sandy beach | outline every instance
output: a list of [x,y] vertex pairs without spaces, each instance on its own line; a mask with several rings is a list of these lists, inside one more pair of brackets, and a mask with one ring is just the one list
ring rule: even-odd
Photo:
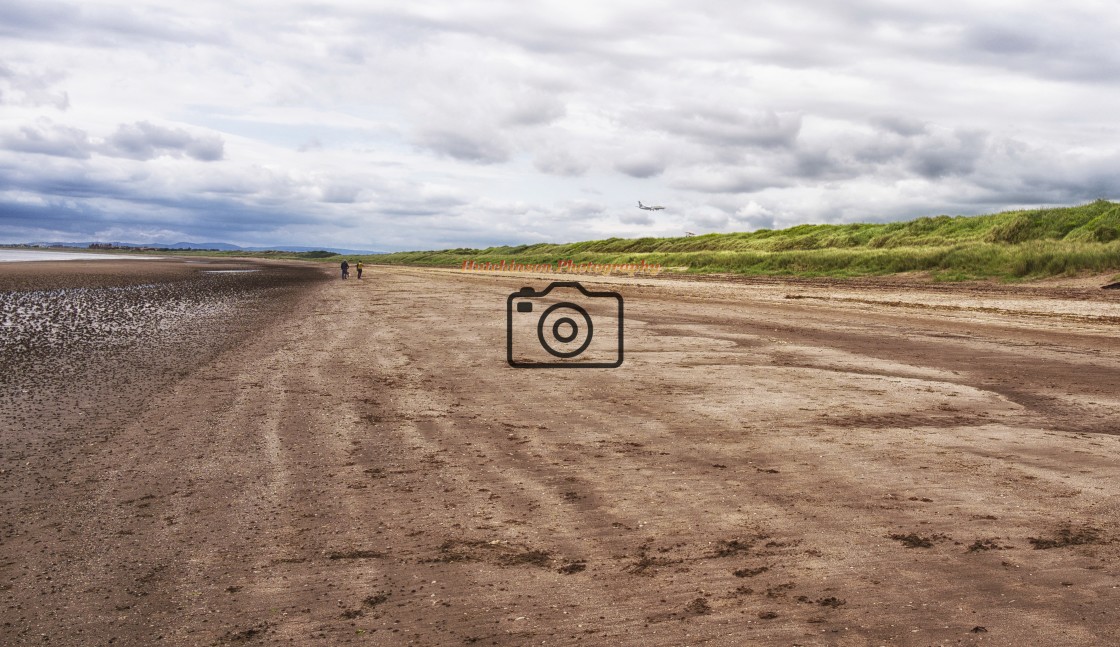
[[514,369],[506,364],[506,298],[524,285],[543,287],[552,277],[367,266],[364,280],[337,280],[334,267],[248,261],[4,263],[0,287],[8,303],[56,290],[90,290],[84,307],[50,315],[61,323],[0,346],[0,644],[102,645],[347,644],[394,645],[1100,645],[1120,643],[1115,617],[1120,599],[1120,290],[1101,290],[1105,277],[1024,286],[931,284],[905,278],[861,281],[584,277],[583,284],[625,296],[626,360],[619,369]]

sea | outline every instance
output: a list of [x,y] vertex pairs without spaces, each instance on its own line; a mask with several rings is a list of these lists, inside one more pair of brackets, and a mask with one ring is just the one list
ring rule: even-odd
[[154,256],[127,255],[75,252],[46,251],[36,250],[10,249],[0,249],[0,262],[41,261],[95,260],[148,259],[155,259],[160,257]]

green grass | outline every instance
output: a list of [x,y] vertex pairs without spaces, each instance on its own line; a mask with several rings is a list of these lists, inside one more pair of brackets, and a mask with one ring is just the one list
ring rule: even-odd
[[910,272],[928,272],[937,280],[963,280],[989,278],[1009,280],[1120,271],[1120,204],[1100,200],[1074,207],[1004,212],[990,215],[925,217],[906,222],[880,224],[800,225],[786,229],[672,238],[609,239],[563,244],[543,244],[409,252],[363,257],[366,262],[429,266],[458,267],[467,259],[483,262],[555,263],[561,260],[606,263],[648,262],[691,273],[852,277]]
[[[992,278],[1014,280],[1120,271],[1120,204],[1100,200],[1075,207],[1014,211],[970,217],[941,215],[902,222],[878,224],[800,225],[786,229],[670,238],[608,239],[562,244],[538,244],[475,249],[465,248],[345,257],[352,262],[460,268],[464,260],[483,262],[556,263],[564,259],[576,262],[660,264],[670,271],[756,275],[850,277],[926,271],[936,280],[951,281]],[[336,263],[343,257],[323,252],[209,252],[204,255],[305,259]]]

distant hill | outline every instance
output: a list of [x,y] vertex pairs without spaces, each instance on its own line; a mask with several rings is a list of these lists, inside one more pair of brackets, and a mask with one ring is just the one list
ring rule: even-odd
[[279,247],[255,247],[241,248],[245,251],[283,251],[294,252],[329,251],[341,255],[379,255],[387,252],[326,247],[288,246],[281,246]]
[[377,255],[385,252],[316,246],[301,246],[283,245],[264,247],[243,247],[227,243],[215,242],[142,243],[138,243],[98,241],[88,241],[86,242],[35,242],[30,245],[57,247],[86,248],[95,243],[108,244],[116,247],[131,248],[141,248],[139,247],[191,250],[246,251],[272,251],[305,252],[322,250],[342,255]]
[[464,260],[517,262],[527,264],[557,263],[561,260],[601,263],[648,263],[694,273],[733,273],[755,275],[839,276],[877,275],[917,271],[931,273],[936,279],[951,280],[998,277],[1006,279],[1120,271],[1120,204],[1100,200],[1074,207],[1011,211],[988,215],[923,217],[909,222],[801,225],[780,230],[659,238],[622,239],[614,238],[565,244],[545,244],[392,253],[377,257],[377,262],[437,266],[460,266]]
[[[223,251],[238,251],[244,249],[239,246],[225,243],[215,242],[196,243],[188,242],[181,242],[168,245],[148,245],[158,247],[165,247],[173,249],[213,249]],[[136,245],[128,245],[131,246],[138,246]]]

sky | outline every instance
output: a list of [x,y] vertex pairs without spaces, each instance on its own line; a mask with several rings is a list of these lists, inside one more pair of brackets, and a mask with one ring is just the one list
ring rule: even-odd
[[[0,6],[0,242],[115,240],[140,243],[225,242],[246,246],[299,245],[398,251],[754,230],[808,223],[885,222],[939,214],[962,215],[1120,198],[1120,47],[1120,5],[1108,2],[817,0],[698,2],[691,0],[316,2],[193,2],[5,0]],[[666,207],[654,212],[637,209],[638,200]]]

